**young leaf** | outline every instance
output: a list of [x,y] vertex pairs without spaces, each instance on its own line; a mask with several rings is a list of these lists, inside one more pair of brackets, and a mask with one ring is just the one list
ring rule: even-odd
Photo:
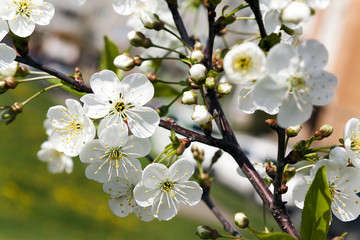
[[248,230],[259,239],[262,240],[297,240],[297,239],[290,235],[285,233],[274,232],[266,233],[257,231],[249,227],[248,226]]
[[322,166],[317,172],[315,177],[306,195],[305,199],[304,208],[302,214],[301,230],[300,232],[301,240],[319,240],[326,239],[329,227],[329,223],[331,214],[331,200],[329,188],[326,178],[326,167]]
[[116,44],[109,40],[107,36],[104,36],[104,50],[102,55],[100,59],[99,66],[99,70],[102,70],[107,69],[112,71],[116,73],[118,73],[118,70],[113,63],[114,59],[120,54],[119,50]]

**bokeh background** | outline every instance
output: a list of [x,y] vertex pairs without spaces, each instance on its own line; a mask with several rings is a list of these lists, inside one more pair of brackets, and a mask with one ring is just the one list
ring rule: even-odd
[[[179,215],[169,222],[155,220],[149,223],[143,223],[134,216],[119,218],[112,213],[108,206],[109,196],[102,191],[102,185],[86,178],[84,173],[86,166],[80,162],[78,158],[74,158],[74,171],[70,174],[49,174],[45,163],[39,161],[36,156],[41,144],[47,138],[43,128],[43,123],[49,106],[64,104],[64,99],[72,96],[59,89],[55,89],[40,96],[27,106],[24,112],[10,125],[0,125],[0,239],[157,239],[198,239],[195,233],[197,225],[209,225],[224,233],[220,224],[203,203],[191,208],[182,207]],[[119,46],[121,52],[128,47],[126,35],[130,28],[126,26],[126,18],[115,14],[112,9],[110,0],[106,1],[89,0],[84,6],[79,7],[74,0],[52,1],[56,9],[56,15],[49,26],[41,27],[37,26],[36,32],[30,41],[31,53],[34,57],[66,73],[72,73],[76,65],[80,67],[86,80],[96,71],[103,46],[103,36],[106,35]],[[330,56],[330,61],[327,69],[338,76],[339,84],[333,102],[325,108],[317,109],[314,116],[305,126],[301,134],[296,140],[308,137],[322,125],[326,123],[332,124],[335,129],[334,134],[324,144],[335,144],[342,135],[342,129],[347,120],[353,117],[359,118],[359,93],[358,80],[360,73],[360,51],[357,38],[360,21],[358,11],[360,4],[358,0],[333,1],[328,9],[318,12],[305,27],[304,39],[317,38],[327,46]],[[249,217],[253,227],[261,231],[264,226],[263,207],[255,196],[247,181],[237,176],[235,162],[225,153],[215,168],[215,180],[211,192],[214,201],[231,223],[234,212],[245,211]],[[264,127],[263,120],[268,117],[260,112],[252,116],[241,113],[237,106],[237,90],[234,86],[234,92],[223,102],[227,114],[238,134],[240,142],[250,157],[263,159],[276,157],[275,136]],[[0,106],[9,105],[16,101],[22,101],[48,85],[40,82],[35,84],[21,84],[16,89],[0,96]],[[357,221],[347,224],[336,221],[330,227],[332,236],[349,230],[348,239],[358,239],[359,230],[355,228]],[[152,140],[155,152],[168,143],[168,132],[160,130]],[[192,127],[190,116],[185,117],[176,115],[177,109],[169,113],[183,125]],[[291,196],[287,196],[289,203],[289,210],[298,228],[301,213],[291,206]],[[266,227],[275,230],[279,229],[270,215],[266,213]],[[207,162],[211,157],[215,149],[205,148]],[[186,73],[175,67],[174,72],[186,77]],[[240,233],[252,239],[245,230],[238,229]],[[228,39],[229,44],[236,41],[236,35]],[[197,34],[201,35],[202,26],[200,21]],[[163,98],[158,104],[170,102]],[[190,24],[195,18],[186,17]],[[148,160],[144,159],[142,163],[146,165]],[[198,18],[206,15],[203,11]],[[191,158],[188,152],[184,155]]]

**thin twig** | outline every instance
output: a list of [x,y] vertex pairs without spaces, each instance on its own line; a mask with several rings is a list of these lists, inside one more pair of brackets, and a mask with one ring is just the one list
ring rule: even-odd
[[267,35],[263,21],[262,15],[260,10],[259,1],[260,0],[245,0],[250,6],[250,7],[253,12],[255,16],[258,27],[260,32],[261,38],[265,38]]
[[274,181],[274,204],[279,206],[283,205],[282,198],[281,185],[282,187],[283,174],[285,166],[286,165],[284,157],[285,157],[285,129],[281,128],[282,127],[277,127],[276,131],[278,135],[278,144],[277,165],[277,169]]

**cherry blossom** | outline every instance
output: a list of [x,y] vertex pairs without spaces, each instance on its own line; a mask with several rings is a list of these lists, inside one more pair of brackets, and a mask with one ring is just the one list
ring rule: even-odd
[[154,132],[159,123],[160,119],[156,111],[153,108],[142,106],[150,101],[154,94],[154,87],[145,75],[137,73],[126,76],[121,82],[114,72],[108,70],[104,70],[94,74],[90,80],[90,85],[94,93],[95,94],[87,94],[80,99],[84,104],[84,112],[88,117],[96,119],[103,118],[100,123],[98,129],[99,135],[106,128],[114,124],[120,125],[120,127],[126,132],[128,127],[133,135],[137,137],[144,138],[150,137]]
[[154,163],[149,165],[144,169],[141,182],[134,188],[134,197],[136,201],[140,206],[145,207],[152,206],[152,215],[160,220],[169,220],[175,216],[178,212],[180,203],[192,206],[197,204],[201,200],[202,190],[198,183],[192,181],[188,181],[194,171],[194,165],[189,161],[185,159],[180,159],[168,168],[164,165],[159,163]]
[[[16,54],[15,50],[14,50],[3,43],[0,43],[0,70],[4,70],[10,67],[14,60],[16,56]],[[9,30],[6,22],[0,18],[0,41],[4,40],[3,39],[7,34]]]
[[48,163],[48,168],[49,172],[54,173],[60,173],[64,171],[68,174],[72,172],[73,168],[73,162],[72,158],[66,155],[62,152],[57,151],[55,147],[51,141],[46,141],[41,145],[41,149],[37,154],[37,155],[40,160]]
[[352,163],[355,167],[360,168],[360,123],[359,119],[353,118],[346,123],[346,124],[343,131],[343,137],[344,141],[345,149]]

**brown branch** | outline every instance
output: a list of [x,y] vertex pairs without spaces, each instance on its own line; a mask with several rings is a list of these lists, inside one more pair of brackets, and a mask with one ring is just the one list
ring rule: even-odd
[[201,186],[203,187],[203,192],[202,199],[211,211],[223,225],[224,229],[235,237],[244,238],[243,236],[239,234],[239,233],[227,220],[218,209],[212,201],[209,194],[210,190],[210,187],[205,187]]
[[263,21],[262,15],[260,10],[259,1],[260,0],[245,0],[249,5],[255,16],[258,27],[260,32],[261,38],[265,38],[267,35]]
[[273,185],[274,185],[274,205],[279,205],[279,206],[283,205],[282,198],[282,193],[281,189],[283,177],[283,174],[285,166],[286,165],[284,157],[285,157],[285,129],[281,128],[282,127],[276,126],[276,131],[278,135],[278,147],[277,166],[276,173]]

